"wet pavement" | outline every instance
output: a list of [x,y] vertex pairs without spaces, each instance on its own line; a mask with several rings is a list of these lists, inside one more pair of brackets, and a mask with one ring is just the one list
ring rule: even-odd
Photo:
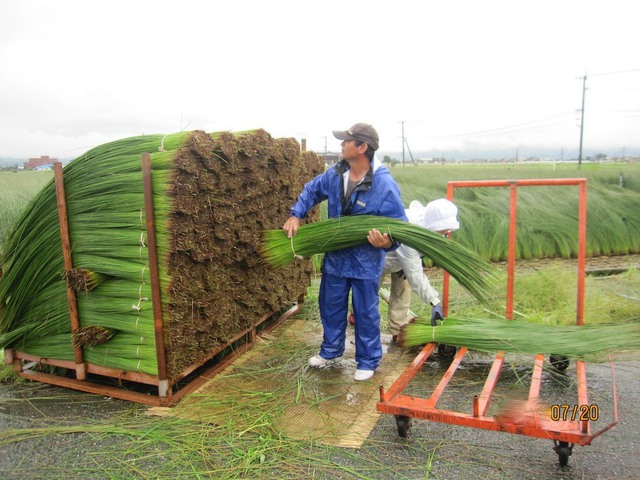
[[[406,438],[399,437],[395,417],[384,413],[361,448],[329,450],[340,474],[316,478],[380,478],[417,479],[422,478],[455,479],[461,478],[576,479],[640,478],[640,356],[614,362],[620,410],[620,423],[593,440],[591,445],[574,447],[567,467],[561,468],[551,440],[414,419]],[[93,435],[82,427],[75,433],[72,427],[98,421],[112,421],[116,427],[120,418],[144,414],[148,407],[127,402],[40,384],[27,383],[23,385],[0,385],[0,478],[65,478],[55,475],[44,466],[53,464],[56,472],[75,471],[93,452],[112,448],[119,440],[117,436]],[[492,362],[491,357],[471,352],[466,357],[437,407],[468,412],[472,396],[480,391]],[[611,369],[608,363],[587,364],[590,403],[598,406],[600,419],[592,424],[592,434],[612,421],[613,391]],[[515,358],[507,361],[494,395],[494,403],[498,406],[527,390],[532,368],[527,359]],[[563,374],[551,369],[544,370],[540,396],[547,404],[576,402],[575,365],[571,365]],[[406,393],[424,397],[429,395],[446,370],[448,363],[434,353],[408,387]],[[14,432],[21,429],[54,428],[63,425],[65,434],[40,438],[36,436],[9,442],[2,432]],[[377,476],[360,476],[353,473],[360,463],[371,465],[372,459],[386,466]],[[131,478],[107,474],[109,466],[102,464],[100,470],[90,474],[67,474],[67,478]],[[132,478],[171,478],[142,473]],[[214,475],[204,478],[224,478]],[[281,478],[308,478],[303,476]]]

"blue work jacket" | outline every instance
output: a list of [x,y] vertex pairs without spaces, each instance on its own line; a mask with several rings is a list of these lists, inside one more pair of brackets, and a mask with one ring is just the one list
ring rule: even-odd
[[[303,219],[314,206],[324,200],[328,201],[328,218],[337,218],[347,215],[373,215],[390,217],[406,221],[405,209],[401,199],[399,187],[386,167],[380,165],[375,156],[371,167],[359,185],[356,186],[349,197],[345,199],[345,186],[348,179],[349,164],[344,160],[307,183],[291,210],[291,215]],[[395,250],[398,246],[397,242],[388,249],[379,249],[367,243],[358,246],[327,252],[324,257],[323,272],[345,278],[370,279],[379,279],[382,272],[386,251]]]

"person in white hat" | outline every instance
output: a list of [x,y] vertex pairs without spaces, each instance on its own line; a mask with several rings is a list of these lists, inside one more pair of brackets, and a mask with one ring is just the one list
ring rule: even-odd
[[[438,292],[433,288],[424,272],[421,255],[417,250],[402,244],[397,250],[387,253],[382,276],[380,280],[381,285],[385,274],[389,273],[391,278],[390,298],[388,312],[388,329],[395,344],[402,326],[409,322],[412,318],[409,314],[411,298],[411,291],[416,292],[422,300],[432,306],[431,322],[444,317]],[[459,228],[459,223],[457,217],[458,209],[454,203],[446,199],[442,198],[433,201],[424,206],[418,201],[412,201],[406,212],[409,222],[442,234],[446,234]]]

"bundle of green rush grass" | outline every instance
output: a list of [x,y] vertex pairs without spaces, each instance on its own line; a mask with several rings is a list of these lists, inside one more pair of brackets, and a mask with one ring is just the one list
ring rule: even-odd
[[[311,152],[302,152],[295,139],[274,139],[264,130],[241,132],[183,132],[126,138],[95,147],[64,167],[64,182],[74,269],[64,267],[54,181],[50,181],[35,197],[15,224],[0,260],[0,347],[52,360],[74,361],[74,344],[83,348],[83,359],[89,364],[157,376],[159,363],[150,284],[149,259],[141,152],[151,152],[154,214],[157,240],[167,374],[175,378],[192,365],[199,365],[266,315],[291,304],[306,292],[313,270],[311,262],[301,262],[277,272],[262,263],[257,253],[263,229],[277,227],[286,216],[298,190],[324,168],[321,159]],[[80,329],[72,336],[66,287],[76,290]]]
[[389,234],[394,240],[412,247],[431,260],[437,266],[441,267],[457,280],[459,284],[477,299],[484,302],[496,294],[496,282],[498,270],[467,248],[425,228],[406,222],[386,217],[366,215],[357,215],[325,220],[301,226],[296,236],[290,239],[280,230],[269,230],[264,232],[260,252],[261,256],[274,267],[284,266],[298,256],[305,257],[366,243],[368,233],[372,228]]
[[612,324],[591,324],[567,326],[555,326],[538,324],[521,320],[485,319],[461,319],[449,317],[440,324],[434,327],[428,318],[418,318],[403,327],[400,337],[403,347],[417,346],[432,342],[463,347],[482,352],[493,353],[500,351],[525,354],[554,354],[583,359],[594,358],[601,354],[640,351],[640,322],[631,322]]

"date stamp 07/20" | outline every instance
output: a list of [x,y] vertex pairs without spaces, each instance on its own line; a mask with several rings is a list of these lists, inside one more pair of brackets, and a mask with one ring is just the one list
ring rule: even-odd
[[597,421],[600,415],[599,406],[596,404],[586,404],[582,405],[574,404],[553,404],[550,408],[550,418],[554,421]]

